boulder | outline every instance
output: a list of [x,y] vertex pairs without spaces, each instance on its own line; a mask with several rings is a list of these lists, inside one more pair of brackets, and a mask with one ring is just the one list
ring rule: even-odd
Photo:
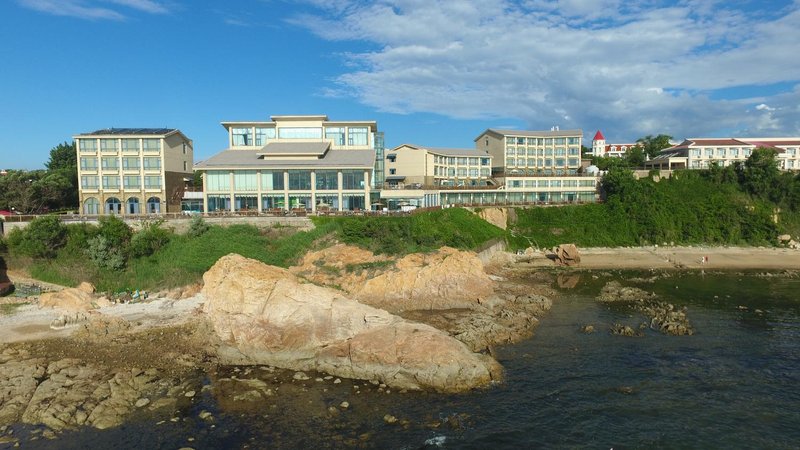
[[87,291],[89,283],[82,283],[80,288],[69,288],[55,292],[51,292],[42,294],[39,300],[39,307],[46,307],[55,308],[68,311],[87,311],[95,308],[93,304],[94,298],[93,294]]
[[484,385],[499,377],[501,371],[498,363],[489,357],[471,352],[464,344],[429,326],[406,321],[385,311],[365,305],[344,297],[339,291],[303,282],[287,270],[231,254],[220,259],[204,276],[205,312],[222,343],[219,356],[223,362],[270,365],[293,370],[326,372],[335,375],[368,380],[377,379],[394,388],[415,389],[429,388],[449,392],[460,391]]
[[580,263],[580,255],[578,250],[575,244],[562,244],[552,250],[555,255],[555,259],[558,264],[567,266],[576,265]]
[[779,243],[784,243],[789,241],[793,239],[792,238],[791,235],[787,234],[782,234],[784,235],[779,235],[778,238]]
[[397,261],[394,270],[390,270],[365,282],[360,290],[355,293],[355,299],[363,303],[392,312],[398,312],[412,310],[435,310],[478,307],[481,301],[491,296],[494,291],[494,283],[485,272],[481,261],[474,253],[443,247],[439,251],[429,254],[411,254]]
[[507,229],[508,221],[508,213],[506,208],[484,208],[478,211],[478,216],[487,222],[500,228],[504,230]]

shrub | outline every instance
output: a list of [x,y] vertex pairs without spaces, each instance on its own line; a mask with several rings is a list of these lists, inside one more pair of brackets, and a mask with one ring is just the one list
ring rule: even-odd
[[139,257],[150,256],[163,247],[169,242],[172,236],[172,232],[168,229],[162,228],[163,220],[150,223],[143,223],[140,231],[134,234],[131,240],[129,251],[131,257]]
[[99,234],[106,238],[109,242],[121,248],[124,254],[127,249],[133,234],[132,230],[125,222],[114,215],[100,216],[99,223]]
[[67,232],[66,228],[56,216],[44,216],[32,220],[26,228],[21,230],[14,230],[9,236],[9,243],[13,252],[22,255],[37,258],[52,258],[56,256],[57,250],[65,245],[67,237]]
[[81,255],[88,246],[88,241],[99,234],[99,228],[91,224],[83,223],[78,223],[76,224],[71,224],[66,226],[67,230],[67,242],[62,253],[67,253],[67,255]]
[[110,240],[101,234],[88,240],[88,246],[86,253],[90,260],[100,269],[107,269],[116,271],[124,269],[125,263],[125,259],[121,250],[118,246],[113,245]]
[[0,253],[4,253],[7,252],[8,249],[6,240],[1,236],[0,237]]
[[210,226],[201,216],[197,215],[192,217],[187,236],[194,238],[200,236],[204,234],[209,230]]

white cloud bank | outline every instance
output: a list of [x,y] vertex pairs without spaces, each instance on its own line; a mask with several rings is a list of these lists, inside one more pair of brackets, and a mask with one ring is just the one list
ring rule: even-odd
[[125,20],[126,16],[118,7],[126,8],[152,14],[164,14],[169,12],[168,6],[154,0],[18,0],[19,4],[30,9],[54,15],[66,16],[89,20]]
[[[587,135],[600,127],[611,140],[624,140],[664,132],[677,138],[718,134],[800,134],[800,59],[796,56],[800,43],[800,0],[777,6],[772,2],[767,10],[756,1],[750,4],[754,9],[731,9],[730,2],[701,0],[625,2],[621,0],[372,0],[307,0],[315,13],[294,17],[291,22],[307,28],[324,39],[364,41],[376,47],[376,51],[346,54],[348,71],[337,78],[336,85],[325,90],[328,95],[348,95],[383,111],[400,113],[431,112],[458,118],[500,119],[517,117],[531,128],[546,129],[553,125],[583,128]],[[786,86],[783,93],[762,95],[764,85]]]

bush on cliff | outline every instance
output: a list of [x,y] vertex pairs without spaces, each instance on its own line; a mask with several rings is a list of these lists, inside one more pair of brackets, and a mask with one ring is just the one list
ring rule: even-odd
[[329,224],[334,228],[336,237],[343,242],[359,246],[378,254],[398,255],[407,253],[432,251],[444,246],[448,246],[461,249],[475,249],[490,239],[505,237],[505,231],[481,219],[474,214],[462,208],[449,208],[440,210],[422,212],[408,216],[396,217],[392,216],[321,218],[314,220],[318,225]]
[[8,243],[13,253],[23,256],[38,258],[51,258],[55,257],[58,250],[66,244],[67,238],[67,230],[57,216],[41,216],[31,221],[29,225],[23,229],[17,229],[12,231],[8,237]]

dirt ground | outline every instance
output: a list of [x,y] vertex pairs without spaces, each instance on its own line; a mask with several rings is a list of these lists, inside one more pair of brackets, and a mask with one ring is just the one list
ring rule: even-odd
[[[585,269],[656,269],[683,268],[688,269],[741,270],[753,269],[768,270],[800,270],[800,250],[781,248],[763,248],[715,247],[702,246],[694,247],[654,247],[620,248],[590,248],[580,249],[581,263],[574,267]],[[539,253],[529,256],[521,256],[517,265],[519,268],[530,267],[551,267],[556,264],[544,253]]]

